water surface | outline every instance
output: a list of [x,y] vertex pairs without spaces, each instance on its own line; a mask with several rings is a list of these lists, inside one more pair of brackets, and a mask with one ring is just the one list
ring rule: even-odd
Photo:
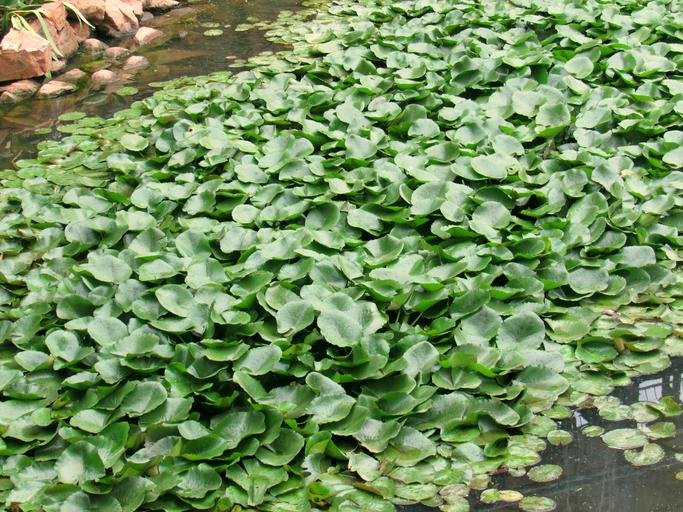
[[[146,24],[164,31],[164,38],[158,42],[138,49],[133,54],[147,57],[151,66],[135,72],[119,72],[116,65],[106,66],[120,74],[120,80],[99,90],[86,85],[74,93],[54,99],[31,99],[12,106],[0,106],[0,169],[11,167],[15,160],[35,156],[36,144],[42,140],[61,136],[53,129],[60,114],[73,111],[81,111],[91,115],[106,117],[155,91],[150,83],[186,76],[196,76],[226,70],[235,58],[244,59],[264,51],[281,49],[283,47],[266,40],[263,30],[234,31],[237,26],[257,19],[263,21],[273,20],[284,10],[295,11],[301,9],[301,0],[258,1],[254,0],[199,0],[190,3],[184,2],[182,7],[157,16]],[[79,52],[70,62],[67,69],[75,67],[90,71],[102,68],[105,62]],[[138,88],[138,93],[132,96],[119,96],[114,92],[124,85]],[[129,40],[105,40],[111,46],[130,46]],[[218,28],[224,33],[215,37],[205,36],[205,31]]]
[[[659,463],[651,466],[634,467],[625,460],[622,451],[608,448],[599,437],[587,438],[579,431],[587,425],[600,425],[607,430],[634,427],[638,424],[634,420],[615,422],[607,421],[600,417],[596,409],[582,409],[575,412],[571,418],[560,422],[560,427],[572,433],[574,440],[568,445],[560,447],[551,446],[543,452],[541,464],[557,464],[563,468],[563,474],[557,481],[549,483],[535,483],[525,477],[518,478],[507,475],[493,477],[491,486],[500,489],[514,489],[525,495],[537,495],[551,498],[557,502],[557,512],[677,512],[683,509],[683,482],[676,480],[674,475],[683,469],[683,464],[675,460],[674,453],[683,452],[683,415],[673,418],[664,418],[676,424],[677,434],[675,438],[655,441],[665,449],[666,457]],[[625,405],[641,401],[657,401],[663,396],[670,396],[681,402],[683,398],[683,358],[674,358],[672,366],[661,374],[640,377],[628,386],[616,388],[612,395],[621,399]],[[478,512],[490,511],[503,512],[520,511],[516,504],[502,503],[487,505],[478,501],[479,492],[475,491],[470,497],[471,510]],[[436,512],[436,509],[420,506],[402,507],[400,512]]]

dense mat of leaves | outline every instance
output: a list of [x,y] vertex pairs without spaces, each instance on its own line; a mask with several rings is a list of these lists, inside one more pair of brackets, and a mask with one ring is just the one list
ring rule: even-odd
[[[249,510],[302,511],[317,509],[391,511],[394,503],[419,502],[462,511],[468,482],[500,467],[517,468],[537,462],[547,435],[561,442],[553,417],[643,373],[660,371],[680,352],[683,158],[683,20],[679,1],[398,1],[344,0],[327,6],[313,19],[285,24],[270,35],[293,44],[293,50],[255,60],[252,70],[176,83],[109,120],[85,118],[62,128],[70,137],[42,144],[38,157],[4,173],[0,195],[0,430],[0,493],[7,504],[25,511]],[[638,430],[607,439],[624,450],[646,445],[646,435]],[[655,418],[677,406],[665,401],[638,410]]]

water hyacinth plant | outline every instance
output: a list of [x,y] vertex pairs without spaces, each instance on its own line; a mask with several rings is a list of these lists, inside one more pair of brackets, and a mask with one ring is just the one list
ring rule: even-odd
[[[291,16],[269,32],[292,49],[252,60],[250,70],[178,81],[108,120],[70,115],[63,140],[41,142],[38,156],[2,173],[0,193],[0,428],[0,492],[7,506],[26,511],[132,512],[136,510],[393,511],[394,505],[420,502],[447,511],[466,510],[468,486],[484,489],[493,470],[520,471],[539,462],[546,442],[563,446],[572,439],[555,421],[641,374],[662,371],[681,350],[681,250],[683,167],[682,18],[678,2],[483,0],[335,0],[309,18]],[[637,466],[661,458],[655,442],[670,429],[641,427],[601,434]],[[552,499],[504,491],[486,493],[486,499],[519,502],[523,510],[553,510]],[[649,422],[681,413],[679,405],[667,398],[628,411]],[[559,478],[562,468],[544,465],[531,474],[540,482]],[[627,414],[602,398],[608,416]]]

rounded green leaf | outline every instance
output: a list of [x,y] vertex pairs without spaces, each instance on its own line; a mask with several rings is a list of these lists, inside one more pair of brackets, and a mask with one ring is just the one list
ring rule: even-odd
[[67,361],[74,361],[81,353],[81,347],[77,336],[73,333],[69,331],[58,330],[51,333],[45,338],[45,344],[48,348],[53,356],[61,358]]
[[674,168],[678,169],[683,168],[683,146],[679,146],[679,147],[665,153],[662,158],[663,162]]
[[105,475],[105,469],[96,447],[86,441],[78,441],[72,445],[68,446],[59,456],[55,462],[55,471],[60,482],[66,484],[81,484],[98,479]]
[[572,271],[568,275],[569,286],[576,292],[583,295],[596,293],[607,288],[609,277],[607,271],[601,268],[589,268],[581,267]]
[[120,141],[122,146],[127,149],[131,151],[141,151],[147,148],[149,144],[147,139],[137,134],[127,133],[122,136]]
[[161,405],[166,401],[167,395],[167,391],[161,383],[152,381],[138,381],[133,389],[124,399],[119,409],[123,413],[133,417],[140,416],[153,410]]
[[543,465],[535,466],[530,469],[527,474],[529,479],[535,482],[548,482],[556,480],[561,476],[563,471],[560,466],[551,464],[545,464]]
[[251,375],[261,375],[267,373],[272,370],[275,365],[280,359],[282,355],[282,350],[276,345],[267,345],[269,346],[257,347],[251,349],[235,363],[234,367],[236,371],[241,371]]
[[125,324],[117,318],[105,317],[95,317],[88,323],[87,330],[88,334],[99,344],[103,346],[111,346],[121,339],[128,335],[128,330]]
[[538,496],[526,496],[519,501],[519,508],[525,512],[551,512],[556,510],[557,505],[552,499]]
[[566,71],[580,79],[586,78],[588,76],[592,73],[594,67],[593,63],[589,58],[584,55],[576,55],[566,62],[565,67]]
[[475,172],[480,175],[486,177],[496,180],[501,180],[507,177],[508,169],[516,163],[515,159],[508,155],[496,153],[491,155],[482,155],[475,157],[471,160],[470,164]]
[[276,319],[278,332],[283,334],[292,335],[306,328],[314,321],[314,310],[306,301],[300,300],[297,300],[287,303],[280,309],[276,312]]
[[543,322],[534,312],[520,312],[504,320],[501,325],[496,340],[496,345],[500,348],[505,350],[514,349],[534,349],[539,347],[545,338],[545,327]]
[[634,466],[643,466],[655,464],[661,461],[665,455],[664,449],[659,445],[652,443],[647,443],[639,450],[626,450],[624,453],[626,460]]
[[630,428],[623,428],[609,431],[602,435],[602,439],[609,447],[624,450],[639,448],[645,445],[648,441],[647,437],[641,430]]
[[81,266],[99,281],[111,283],[122,283],[128,279],[132,273],[130,266],[124,261],[112,255],[95,255],[91,253],[88,256],[88,263]]
[[360,342],[362,335],[362,328],[352,316],[345,312],[330,310],[325,310],[319,316],[317,320],[317,324],[324,339],[330,344],[342,347],[353,346]]
[[547,436],[548,441],[551,445],[558,446],[564,446],[569,444],[573,441],[573,437],[571,433],[565,430],[557,429],[548,433]]
[[168,284],[160,287],[155,291],[155,295],[159,303],[166,310],[180,317],[187,317],[194,303],[194,299],[192,294],[187,288],[180,285]]
[[319,424],[323,424],[342,420],[347,417],[356,401],[350,396],[342,394],[325,394],[318,397],[314,398],[306,408],[306,413],[311,415],[313,421]]

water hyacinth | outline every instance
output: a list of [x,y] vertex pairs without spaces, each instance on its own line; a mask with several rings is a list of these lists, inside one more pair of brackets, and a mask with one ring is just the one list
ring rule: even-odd
[[[558,404],[569,407],[592,395],[605,395],[634,376],[661,371],[681,352],[681,211],[683,120],[681,14],[675,1],[636,2],[463,0],[396,1],[340,0],[321,8],[311,19],[292,15],[269,31],[271,37],[292,45],[292,49],[254,59],[249,70],[178,81],[107,120],[87,117],[59,127],[68,137],[40,144],[38,156],[2,173],[0,193],[0,476],[3,501],[22,510],[132,512],[136,510],[392,511],[397,504],[420,502],[450,510],[467,510],[467,486],[485,489],[490,471],[536,464],[546,443],[567,444],[572,437],[543,412]],[[648,464],[660,454],[642,430],[631,429],[601,435],[635,464]],[[515,495],[523,510],[553,510],[553,500]],[[680,414],[680,406],[666,399],[643,411],[656,417]],[[661,426],[651,438],[670,433]]]

